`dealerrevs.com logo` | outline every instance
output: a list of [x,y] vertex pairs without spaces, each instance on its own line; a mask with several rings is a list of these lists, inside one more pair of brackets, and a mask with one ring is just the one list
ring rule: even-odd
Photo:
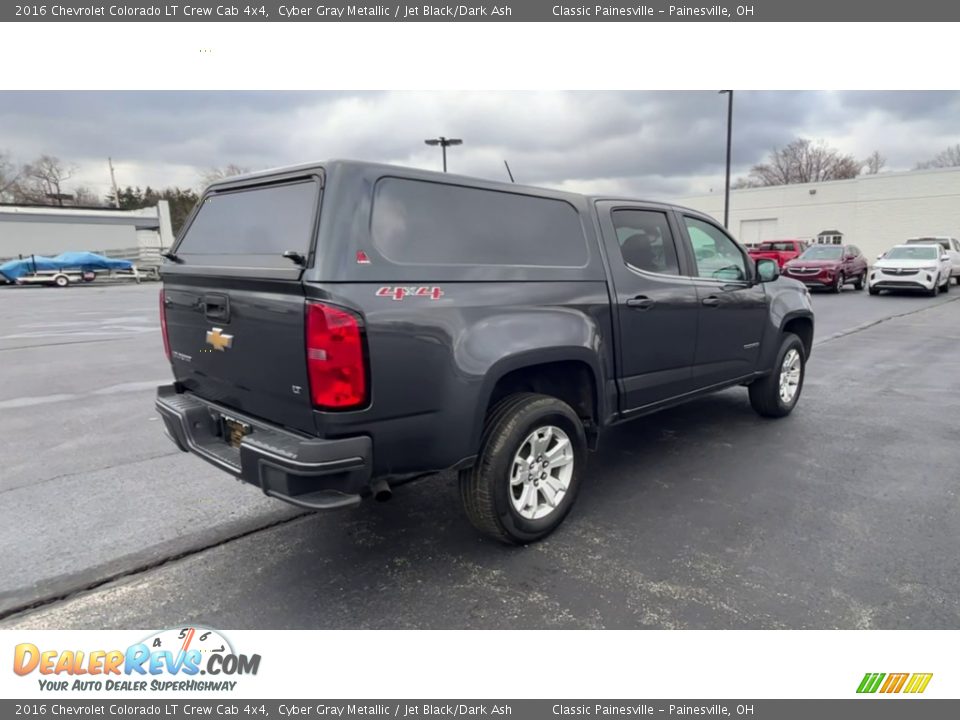
[[40,689],[46,691],[233,691],[237,685],[236,676],[257,675],[261,659],[259,654],[239,654],[219,631],[201,627],[187,627],[159,631],[123,649],[108,650],[48,649],[29,643],[17,644],[14,651],[14,673],[24,677],[36,674]]
[[921,694],[925,691],[933,676],[932,673],[868,673],[864,675],[857,689],[857,694],[871,694],[875,693],[886,694]]

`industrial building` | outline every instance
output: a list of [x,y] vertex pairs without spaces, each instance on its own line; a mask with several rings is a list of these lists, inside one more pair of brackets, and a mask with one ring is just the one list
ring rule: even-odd
[[161,251],[168,249],[174,241],[168,203],[161,200],[155,207],[127,211],[104,208],[88,208],[44,206],[0,205],[0,260],[37,255],[53,256],[66,251],[91,251],[110,257],[127,259],[145,267],[159,265]]
[[[878,173],[848,180],[731,190],[729,229],[741,242],[749,244],[771,239],[801,239],[811,242],[831,243],[842,242],[857,245],[870,259],[910,237],[934,235],[960,237],[960,168]],[[722,222],[724,214],[724,194],[722,188],[718,192],[679,199],[678,203],[707,213]]]

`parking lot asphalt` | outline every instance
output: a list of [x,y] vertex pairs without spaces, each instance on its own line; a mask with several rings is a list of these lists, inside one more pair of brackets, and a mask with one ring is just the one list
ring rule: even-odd
[[0,627],[162,628],[189,620],[223,628],[948,628],[960,623],[960,497],[957,486],[960,449],[953,420],[960,383],[960,293],[934,297],[814,294],[818,337],[799,408],[783,421],[762,420],[751,412],[744,389],[734,389],[615,428],[603,436],[575,510],[556,534],[534,546],[507,549],[476,535],[462,515],[455,484],[447,474],[399,489],[391,502],[334,513],[306,514],[271,500],[174,448],[164,436],[152,407],[153,387],[170,377],[157,329],[157,285],[0,290],[0,495],[0,532],[6,552],[0,560]]

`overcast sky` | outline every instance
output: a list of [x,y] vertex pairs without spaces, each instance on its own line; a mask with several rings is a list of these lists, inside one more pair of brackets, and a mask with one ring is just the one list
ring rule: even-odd
[[[271,92],[0,92],[0,147],[22,163],[42,154],[55,155],[78,168],[70,182],[85,185],[102,194],[110,191],[107,156],[113,156],[119,185],[198,186],[203,170],[232,163],[254,169],[335,157],[373,160],[440,169],[440,149],[424,146],[423,138],[441,135],[464,138],[464,146],[449,149],[450,171],[506,180],[503,159],[508,160],[518,182],[590,192],[624,193],[654,198],[671,198],[702,192],[722,192],[725,151],[726,96],[713,92]],[[887,170],[905,170],[960,141],[960,92],[757,92],[737,91],[734,112],[734,177],[741,175],[775,148],[797,137],[819,138],[861,159],[877,149],[887,158]]]

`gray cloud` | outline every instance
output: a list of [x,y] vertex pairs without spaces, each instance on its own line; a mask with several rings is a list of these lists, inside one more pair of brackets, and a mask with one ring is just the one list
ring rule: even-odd
[[[692,92],[140,92],[0,92],[0,147],[23,162],[46,152],[79,166],[74,181],[104,193],[110,188],[105,158],[113,156],[121,185],[196,185],[204,168],[230,163],[261,168],[332,157],[351,157],[438,168],[439,152],[422,144],[425,137],[441,134],[462,137],[466,143],[450,152],[451,171],[504,179],[503,159],[508,159],[519,181],[575,189],[668,197],[721,188],[725,155],[726,97],[714,91]],[[876,149],[888,156],[888,169],[906,169],[959,140],[960,92],[740,92],[735,93],[734,175],[743,174],[771,150],[799,136],[822,138],[861,158]]]

